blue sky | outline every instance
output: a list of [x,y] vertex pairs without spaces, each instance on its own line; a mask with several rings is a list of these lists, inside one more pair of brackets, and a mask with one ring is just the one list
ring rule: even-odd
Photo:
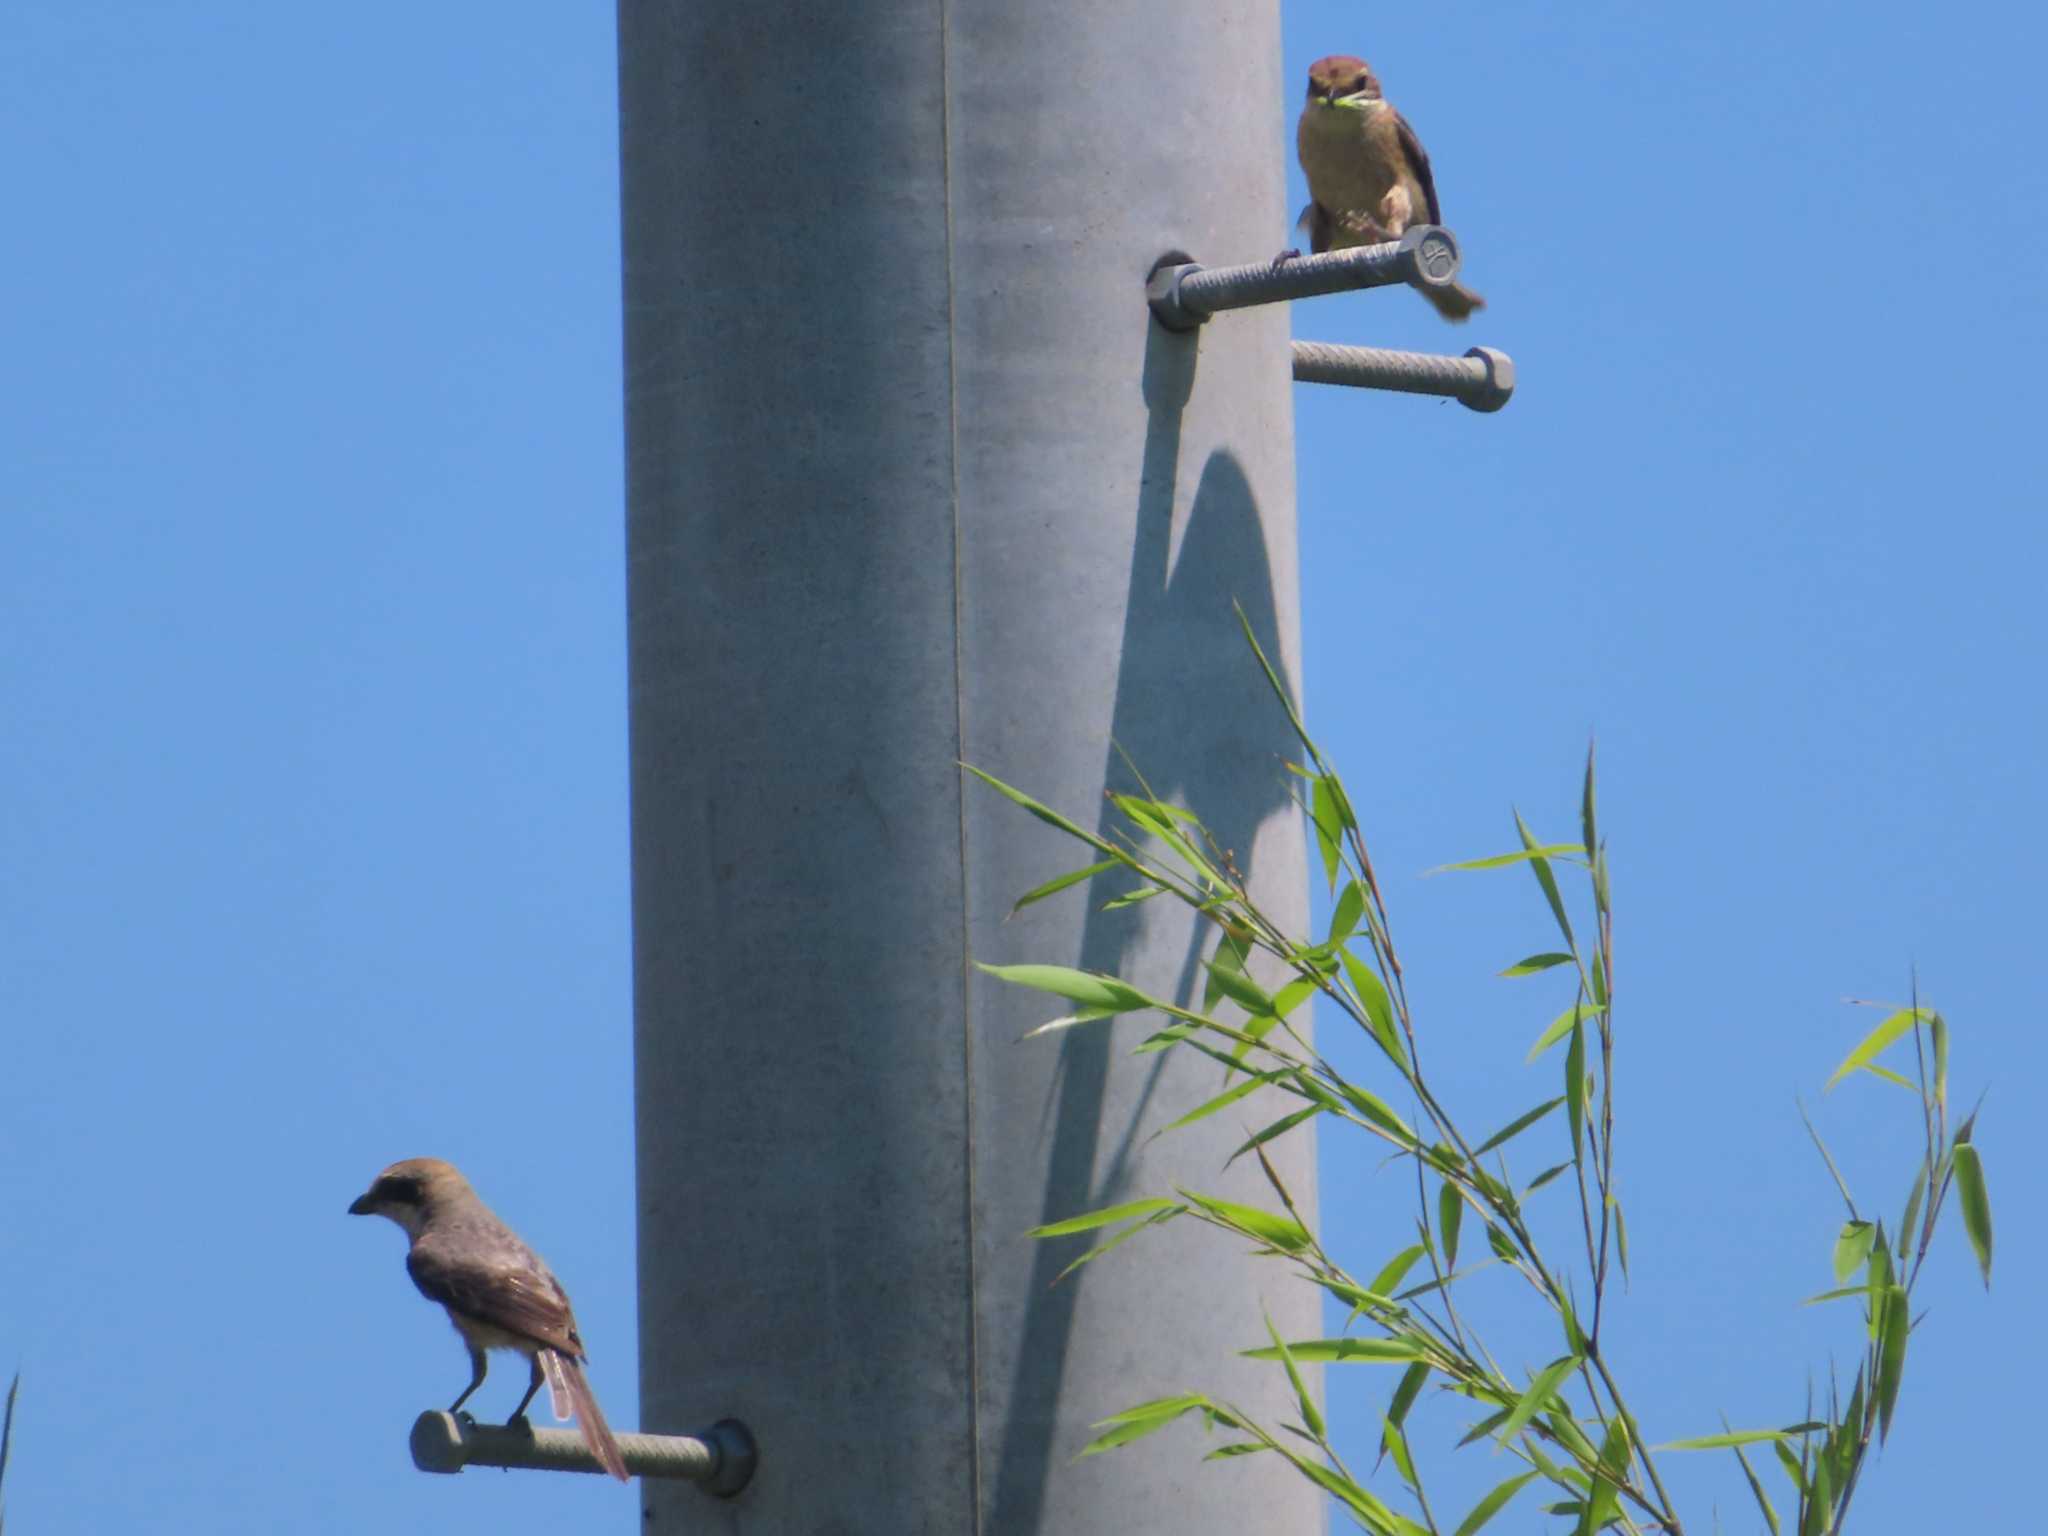
[[[303,1529],[547,1528],[603,1491],[578,1479],[416,1476],[399,1451],[409,1413],[460,1385],[461,1355],[399,1275],[399,1236],[341,1219],[381,1163],[429,1148],[463,1163],[569,1281],[614,1423],[635,1420],[624,672],[614,68],[608,13],[79,4],[0,12],[0,140],[11,148],[0,379],[1,1002],[9,1043],[0,1114],[11,1240],[0,1251],[0,1364],[26,1370],[8,1510],[23,1531]],[[1842,997],[1902,997],[1912,968],[1955,1027],[1958,1091],[1992,1090],[1979,1131],[2000,1226],[1999,1287],[1986,1299],[1953,1228],[1931,1272],[1893,1441],[1865,1483],[1862,1531],[1987,1528],[2025,1498],[2026,1387],[2048,1362],[2026,1295],[2042,1256],[2025,1128],[2043,1076],[2038,990],[2043,618],[2044,109],[2031,71],[2045,28],[2031,8],[1581,7],[1435,20],[1290,4],[1272,114],[1277,163],[1306,63],[1327,51],[1363,51],[1427,142],[1485,314],[1457,334],[1399,292],[1324,299],[1295,316],[1298,335],[1400,346],[1499,345],[1518,360],[1521,391],[1498,417],[1428,401],[1297,390],[1307,708],[1362,804],[1423,1021],[1470,1123],[1491,1126],[1553,1090],[1520,1056],[1561,998],[1491,973],[1548,940],[1526,876],[1418,876],[1432,865],[1509,846],[1513,803],[1546,835],[1570,836],[1584,743],[1598,733],[1619,915],[1622,1131],[1635,1275],[1612,1336],[1657,1439],[1797,1417],[1807,1374],[1853,1346],[1850,1316],[1796,1305],[1823,1286],[1839,1207],[1793,1109],[1804,1094],[1861,1199],[1897,1207],[1917,1145],[1909,1100],[1874,1081],[1817,1089],[1872,1017]],[[1331,1135],[1322,1155],[1329,1243],[1369,1272],[1403,1219],[1373,1150]],[[1731,1465],[1701,1457],[1676,1473],[1694,1529],[1754,1526]],[[1332,1372],[1332,1416],[1362,1445],[1390,1379]],[[1506,1469],[1472,1450],[1433,1462],[1453,1512]],[[552,1048],[544,1103],[505,1044]],[[1533,1502],[1493,1528],[1538,1529]]]

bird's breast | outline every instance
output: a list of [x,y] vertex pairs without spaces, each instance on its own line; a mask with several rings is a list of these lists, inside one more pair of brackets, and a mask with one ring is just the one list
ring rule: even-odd
[[1311,104],[1305,107],[1298,126],[1298,154],[1314,200],[1333,214],[1375,210],[1402,175],[1403,165],[1391,114],[1381,103],[1366,109]]

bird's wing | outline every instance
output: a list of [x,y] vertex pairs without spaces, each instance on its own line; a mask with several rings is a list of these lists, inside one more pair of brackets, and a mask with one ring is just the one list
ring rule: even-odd
[[1313,253],[1319,254],[1329,250],[1331,236],[1331,219],[1328,211],[1312,198],[1300,213],[1295,226],[1295,237]]
[[579,1358],[585,1353],[567,1300],[558,1283],[544,1270],[519,1264],[452,1260],[425,1242],[411,1249],[406,1260],[409,1274],[422,1294],[460,1314]]
[[1442,224],[1442,217],[1428,157],[1413,128],[1398,111],[1394,111],[1393,116],[1398,141],[1402,152],[1424,195],[1430,224]]

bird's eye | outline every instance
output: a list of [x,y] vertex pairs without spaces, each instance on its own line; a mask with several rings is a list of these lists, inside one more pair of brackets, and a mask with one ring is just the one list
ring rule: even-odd
[[378,1201],[398,1204],[418,1204],[420,1196],[418,1181],[410,1178],[392,1177],[379,1180],[374,1192]]

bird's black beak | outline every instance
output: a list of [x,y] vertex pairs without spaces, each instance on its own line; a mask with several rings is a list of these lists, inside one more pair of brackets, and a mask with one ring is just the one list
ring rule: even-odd
[[358,1215],[374,1213],[371,1194],[366,1192],[351,1203],[348,1209],[348,1213]]

